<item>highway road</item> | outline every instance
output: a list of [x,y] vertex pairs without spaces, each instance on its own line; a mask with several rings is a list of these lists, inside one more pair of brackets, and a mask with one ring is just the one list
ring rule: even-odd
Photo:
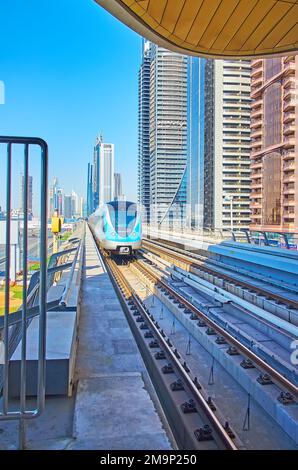
[[[39,237],[36,235],[30,235],[28,238],[28,249],[29,255],[28,257],[29,261],[38,261],[39,255]],[[3,272],[5,268],[5,245],[0,245],[0,276],[3,275]],[[52,237],[50,233],[48,240],[49,252],[52,246]]]

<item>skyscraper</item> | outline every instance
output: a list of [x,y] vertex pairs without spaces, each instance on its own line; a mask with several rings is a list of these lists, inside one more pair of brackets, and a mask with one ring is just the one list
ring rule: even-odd
[[69,219],[73,217],[73,205],[72,196],[70,195],[64,195],[64,212],[63,214],[66,219]]
[[150,140],[149,136],[150,132],[150,75],[151,53],[151,43],[148,41],[143,39],[142,44],[142,62],[139,71],[139,78],[138,117],[138,202],[143,206],[147,220],[149,221],[150,211]]
[[63,214],[65,218],[72,218],[79,217],[80,215],[79,198],[77,194],[72,190],[71,194],[66,194],[64,195],[64,199]]
[[251,138],[251,223],[250,228],[254,230],[297,232],[298,228],[298,103],[296,95],[298,84],[298,55],[280,58],[268,59],[256,59],[252,61],[251,84]]
[[[186,166],[187,156],[187,57],[177,53],[172,52],[151,43],[150,86],[150,192],[151,216],[156,223],[163,220],[179,189]],[[181,202],[183,198],[181,194],[179,199]]]
[[188,86],[187,129],[188,133],[187,146],[187,170],[186,174],[187,194],[187,216],[186,221],[188,226],[199,228],[203,228],[203,212],[204,190],[204,123],[205,101],[204,96],[205,74],[205,59],[194,57],[188,57]]
[[55,178],[54,176],[53,183],[50,187],[49,192],[49,217],[52,217],[53,213],[54,215],[55,206],[55,202],[54,198],[55,192],[55,188],[56,188],[58,184],[58,180],[56,176]]
[[207,60],[205,71],[205,124],[204,187],[204,226],[214,229],[247,228],[250,222],[250,103],[250,62],[243,60]]
[[122,181],[121,174],[119,173],[114,173],[114,199],[120,199],[122,196],[123,198]]
[[[33,213],[33,177],[29,175],[28,178],[28,195],[27,208],[28,208],[27,215],[32,217]],[[20,212],[24,214],[24,197],[23,199],[24,191],[24,186],[25,180],[24,175],[21,175],[20,188]]]
[[94,205],[95,210],[99,205],[109,201],[113,200],[114,194],[114,144],[108,143],[103,142],[102,136],[97,137],[94,149],[94,166],[93,183]]
[[50,198],[49,209],[49,215],[51,218],[55,211],[57,211],[58,215],[62,215],[63,213],[63,192],[62,188],[59,187],[58,182],[58,178],[54,177],[52,186],[51,186],[49,194]]

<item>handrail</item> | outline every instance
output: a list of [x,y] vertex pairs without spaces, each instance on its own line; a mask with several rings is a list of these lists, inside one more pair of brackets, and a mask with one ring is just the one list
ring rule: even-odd
[[[48,274],[52,274],[63,271],[72,267],[74,263],[70,261],[69,263],[65,263],[61,265],[48,269]],[[22,315],[22,310],[18,310],[18,311],[10,313],[9,318],[9,326],[10,326],[19,322],[22,320],[21,313]],[[27,320],[28,320],[39,314],[38,309],[39,305],[31,307],[27,310],[28,315],[26,316]],[[27,300],[27,306],[32,298],[37,292],[39,287],[39,283],[30,291],[31,298]],[[4,318],[0,316],[0,331],[4,326]],[[62,298],[62,294],[56,302],[58,306]],[[47,306],[52,303],[48,301]]]
[[[282,241],[278,247],[282,249],[298,249],[298,232],[286,232],[270,230],[265,230],[261,228],[257,228],[255,229],[235,226],[233,229],[229,228],[216,228],[212,229],[205,227],[198,228],[181,226],[179,225],[159,227],[158,225],[147,224],[143,224],[143,231],[154,237],[156,235],[172,236],[178,234],[183,238],[190,237],[198,237],[200,241],[205,241],[214,242],[227,240],[227,238],[230,238],[234,241],[244,241],[251,244],[258,244],[254,242],[255,237],[254,233],[259,233],[263,238],[263,244],[270,246],[275,246],[271,236],[273,233],[273,239],[278,241],[278,237]],[[296,247],[291,245],[291,237],[296,244]]]
[[[22,447],[22,427],[24,419],[36,417],[41,414],[45,406],[45,376],[46,354],[46,312],[47,278],[47,206],[48,184],[48,145],[42,138],[31,137],[0,136],[0,144],[6,144],[6,237],[5,260],[5,308],[3,322],[3,328],[4,362],[2,367],[3,371],[3,395],[2,408],[0,412],[0,420],[19,419],[20,423],[20,447]],[[39,245],[40,261],[40,270],[38,296],[39,296],[38,305],[39,316],[38,349],[37,397],[35,409],[26,411],[26,378],[27,350],[26,346],[27,314],[27,262],[28,248],[27,244],[28,230],[28,198],[29,176],[29,151],[32,146],[38,146],[40,150],[41,178],[40,187],[40,241]],[[22,193],[22,197],[24,212],[23,239],[23,287],[22,291],[25,301],[22,306],[20,323],[11,332],[9,323],[11,266],[10,266],[11,224],[12,176],[13,151],[16,146],[23,148],[24,182],[24,187]],[[21,340],[21,381],[20,404],[19,410],[12,412],[9,406],[9,363],[11,355],[11,341],[12,333],[20,334]],[[19,328],[18,332],[14,331]]]

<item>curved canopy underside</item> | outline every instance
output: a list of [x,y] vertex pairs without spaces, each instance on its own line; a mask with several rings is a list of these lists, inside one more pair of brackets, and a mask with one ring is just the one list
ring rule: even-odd
[[234,58],[277,55],[287,55],[298,51],[298,0],[94,0],[99,4],[132,29],[153,42],[168,49],[185,54],[217,58]]

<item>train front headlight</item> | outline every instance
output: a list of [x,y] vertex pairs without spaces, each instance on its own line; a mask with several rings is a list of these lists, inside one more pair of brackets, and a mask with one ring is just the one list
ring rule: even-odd
[[111,231],[111,236],[113,236],[113,238],[116,234],[116,232],[115,231]]
[[133,238],[134,237],[138,236],[137,235],[137,234],[134,230],[132,233]]

